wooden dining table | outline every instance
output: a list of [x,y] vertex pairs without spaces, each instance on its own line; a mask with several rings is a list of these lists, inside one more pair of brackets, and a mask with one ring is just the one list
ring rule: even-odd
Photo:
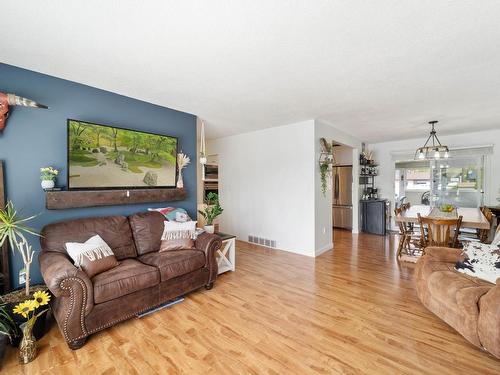
[[415,205],[395,217],[395,221],[397,222],[418,223],[418,219],[417,212],[422,216],[441,218],[457,218],[462,215],[462,227],[482,229],[490,229],[490,224],[479,208],[471,208],[457,207],[457,209],[450,213],[445,213],[440,211],[439,208],[431,208],[430,206],[422,205]]

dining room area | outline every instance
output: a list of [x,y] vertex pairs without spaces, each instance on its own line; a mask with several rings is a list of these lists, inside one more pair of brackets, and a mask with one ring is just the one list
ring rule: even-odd
[[369,144],[369,150],[377,161],[378,171],[375,182],[379,195],[389,203],[386,241],[390,244],[391,260],[403,278],[409,275],[412,280],[413,292],[423,306],[473,345],[500,358],[500,206],[500,151],[498,143],[500,139],[500,130],[477,132],[459,132],[447,122],[430,121],[425,125],[421,122],[416,129],[423,136]]
[[409,153],[393,153],[394,179],[394,199],[393,222],[399,233],[397,256],[399,261],[415,263],[425,252],[425,247],[434,246],[460,248],[471,242],[487,244],[492,242],[498,225],[497,206],[491,204],[491,197],[494,193],[490,187],[496,171],[491,162],[494,149],[493,143],[480,146],[460,146],[442,144],[437,136],[436,121],[430,121],[431,130],[426,142],[422,146],[417,148],[413,155]]
[[415,263],[424,252],[425,248],[429,246],[463,248],[465,243],[472,242],[487,243],[491,241],[495,233],[495,217],[490,209],[484,206],[479,208],[467,207],[457,207],[445,204],[441,206],[419,205],[412,205],[408,203],[404,203],[395,209],[395,220],[399,228],[399,237],[397,253],[398,260]]

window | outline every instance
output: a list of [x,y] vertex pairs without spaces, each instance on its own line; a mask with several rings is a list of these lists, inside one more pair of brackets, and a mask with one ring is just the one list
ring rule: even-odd
[[483,180],[484,158],[471,156],[463,157],[458,156],[447,161],[446,165],[436,164],[438,173],[436,174],[437,188],[433,194],[438,198],[438,202],[449,203],[463,207],[478,207],[484,204],[483,189]]
[[437,205],[447,203],[462,207],[479,207],[484,205],[484,179],[485,167],[488,155],[492,153],[492,147],[488,146],[471,148],[455,149],[450,153],[450,158],[433,161],[425,160],[403,160],[395,162],[395,200],[404,200],[413,204],[433,204]]
[[460,167],[459,166],[455,167],[451,166],[443,172],[443,178],[446,178],[446,190],[458,189],[462,189],[479,190],[481,187],[481,182],[480,177],[481,173],[480,168],[476,165],[469,165]]
[[405,179],[406,183],[405,190],[424,190],[422,191],[430,190],[431,186],[431,177],[430,168],[406,168],[405,171]]

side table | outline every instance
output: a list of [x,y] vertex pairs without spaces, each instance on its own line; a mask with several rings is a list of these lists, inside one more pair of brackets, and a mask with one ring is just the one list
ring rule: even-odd
[[235,244],[236,236],[220,232],[214,233],[219,236],[222,241],[222,245],[220,249],[216,251],[216,256],[218,264],[218,274],[220,274],[229,271],[235,271]]

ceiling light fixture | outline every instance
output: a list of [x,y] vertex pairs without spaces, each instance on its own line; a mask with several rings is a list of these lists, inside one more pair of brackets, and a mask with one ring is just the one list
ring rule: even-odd
[[[417,148],[414,159],[418,159],[423,160],[423,159],[434,160],[439,160],[442,156],[446,159],[449,158],[449,150],[447,146],[441,144],[436,134],[435,124],[439,122],[434,120],[429,122],[431,126],[431,131],[429,136],[423,147]],[[433,141],[431,146],[430,141]]]

